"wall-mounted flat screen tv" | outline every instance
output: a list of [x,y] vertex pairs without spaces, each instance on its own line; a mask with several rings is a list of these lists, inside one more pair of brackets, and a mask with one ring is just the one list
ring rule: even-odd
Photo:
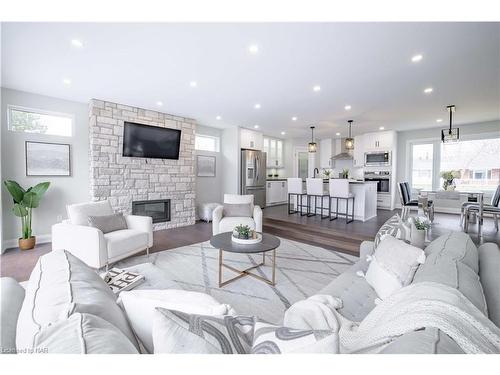
[[124,122],[123,152],[123,156],[136,157],[170,159],[179,159],[179,154],[181,130],[158,127],[129,122]]

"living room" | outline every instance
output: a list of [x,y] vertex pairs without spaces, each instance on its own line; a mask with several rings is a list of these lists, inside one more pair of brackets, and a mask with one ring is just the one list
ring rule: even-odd
[[1,201],[2,353],[204,354],[209,353],[382,353],[387,354],[500,353],[500,298],[498,294],[500,258],[500,107],[500,23],[472,22],[132,23],[41,22],[1,22]]

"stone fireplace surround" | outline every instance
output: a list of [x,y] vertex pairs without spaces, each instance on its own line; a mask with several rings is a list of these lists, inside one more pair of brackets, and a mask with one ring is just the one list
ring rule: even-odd
[[[90,172],[90,184],[91,200],[96,201],[108,199],[115,211],[130,214],[132,210],[132,202],[137,201],[166,199],[171,199],[171,221],[153,224],[155,230],[191,225],[195,223],[195,175],[194,170],[196,121],[192,119],[167,114],[96,99],[92,99],[89,104]],[[122,156],[124,121],[181,130],[181,141],[179,159],[175,160],[126,157]]]

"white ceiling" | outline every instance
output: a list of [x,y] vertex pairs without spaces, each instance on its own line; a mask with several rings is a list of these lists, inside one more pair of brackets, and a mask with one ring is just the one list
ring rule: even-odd
[[[500,23],[351,23],[185,24],[39,23],[4,23],[2,30],[2,86],[86,103],[91,98],[99,98],[194,118],[204,125],[223,127],[236,125],[252,128],[255,123],[267,134],[279,136],[285,130],[287,137],[309,137],[309,124],[317,125],[318,136],[331,136],[339,130],[345,137],[347,119],[354,119],[353,134],[384,128],[399,130],[438,126],[435,119],[443,118],[443,127],[447,121],[446,104],[457,105],[456,124],[500,119]],[[70,42],[74,37],[85,43],[83,48],[73,47]],[[418,53],[423,54],[423,61],[411,63],[411,57]],[[259,46],[259,53],[251,54],[247,48],[254,43]],[[435,90],[429,96],[422,92],[428,86]],[[313,92],[313,85],[321,85],[321,92]],[[343,109],[346,104],[353,106],[350,112]],[[197,82],[197,88],[189,87],[192,80]],[[70,86],[63,83],[65,78],[72,80]],[[253,109],[256,103],[262,104],[260,110]],[[162,107],[156,106],[158,101],[164,102]]]

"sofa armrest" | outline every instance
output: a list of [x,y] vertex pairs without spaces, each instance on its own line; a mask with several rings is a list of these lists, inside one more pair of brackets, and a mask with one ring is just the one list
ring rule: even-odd
[[148,216],[130,215],[125,215],[126,222],[129,229],[133,229],[148,233],[148,247],[153,247],[153,225],[152,218]]
[[263,219],[262,210],[260,206],[255,204],[253,214],[253,218],[255,222],[255,230],[258,232],[262,233],[263,227]]
[[219,228],[223,215],[223,206],[219,206],[214,209],[212,216],[212,229],[213,235],[216,235],[220,233],[220,229]]
[[94,227],[68,224],[64,223],[59,223],[52,226],[52,250],[64,249],[68,251],[91,267],[96,268],[100,268],[106,265],[108,258],[106,243],[102,231]]
[[360,259],[361,259],[365,260],[368,255],[372,255],[374,251],[374,242],[372,241],[363,241],[360,245]]

